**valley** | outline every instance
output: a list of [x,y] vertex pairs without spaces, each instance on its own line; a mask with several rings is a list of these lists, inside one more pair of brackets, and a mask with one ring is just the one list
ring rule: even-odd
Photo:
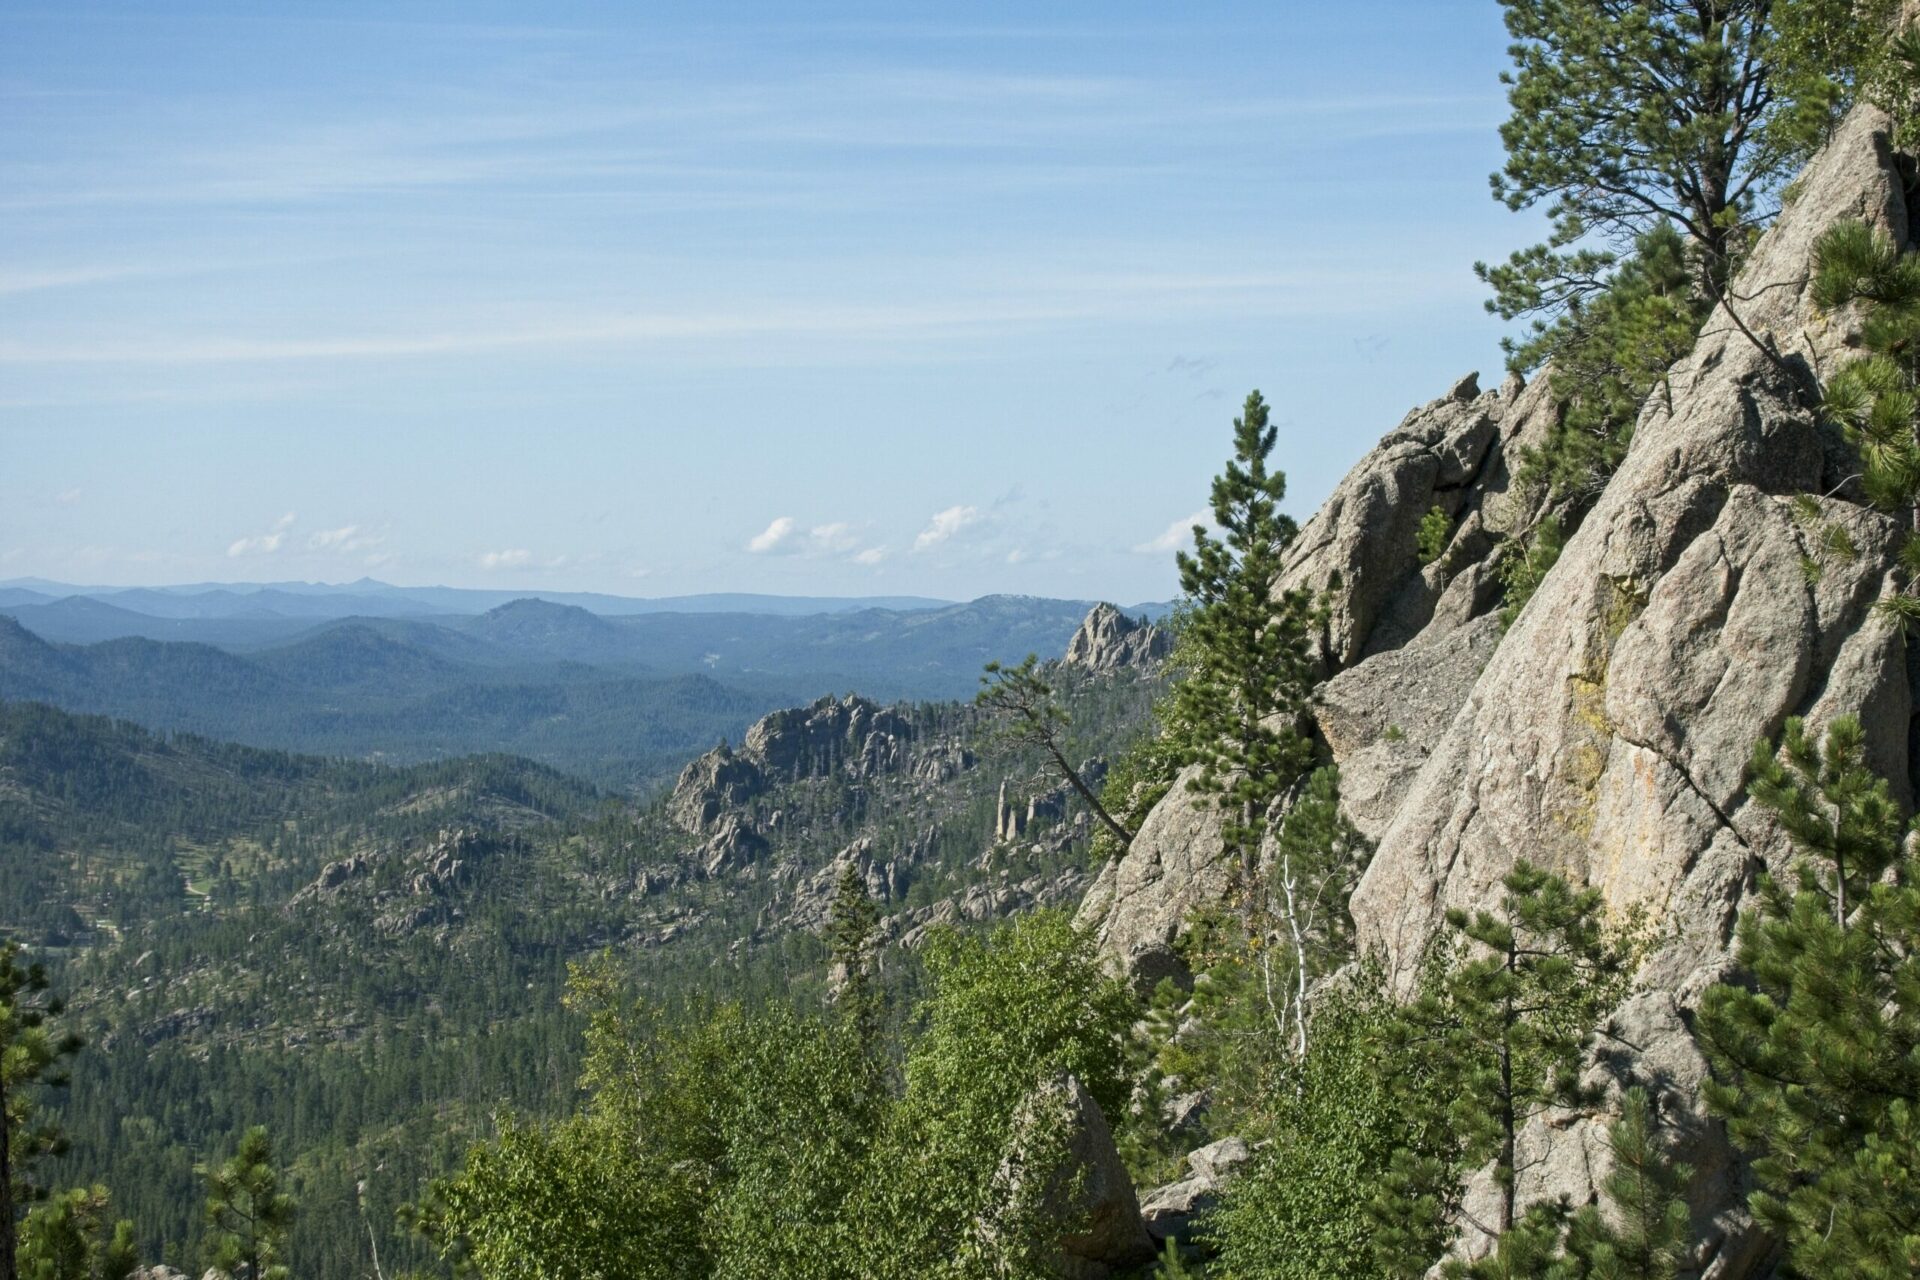
[[[389,1266],[428,1259],[395,1218],[507,1106],[527,1116],[560,1115],[574,1095],[581,1027],[563,1000],[570,966],[607,951],[639,989],[667,1000],[821,999],[828,975],[821,933],[840,873],[856,868],[879,906],[890,982],[913,985],[912,953],[930,926],[984,922],[1041,906],[1072,907],[1091,875],[1091,825],[1034,753],[998,743],[980,712],[957,702],[884,703],[833,695],[709,736],[734,742],[680,762],[677,783],[642,801],[506,753],[402,766],[252,748],[14,701],[0,705],[0,929],[54,960],[90,1049],[79,1057],[63,1119],[73,1140],[72,1177],[101,1180],[142,1228],[150,1258],[187,1262],[198,1234],[193,1171],[209,1137],[264,1122],[280,1137],[304,1209],[293,1240],[307,1275],[356,1276],[370,1223]],[[1146,731],[1161,681],[1148,644],[1117,655],[1082,641],[1080,667],[1055,662],[1077,757],[1113,757]],[[337,651],[336,690],[348,672],[370,699],[444,669],[432,660],[395,672],[378,646]],[[265,662],[196,654],[242,672],[278,696],[291,682]],[[329,734],[323,723],[294,717],[288,732]],[[584,699],[604,697],[604,684],[580,682]]]

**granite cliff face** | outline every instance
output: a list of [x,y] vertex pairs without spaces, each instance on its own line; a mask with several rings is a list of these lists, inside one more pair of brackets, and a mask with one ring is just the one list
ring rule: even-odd
[[1133,619],[1111,604],[1099,603],[1091,610],[1070,640],[1063,659],[1065,666],[1091,673],[1110,673],[1121,670],[1149,668],[1163,660],[1171,652],[1172,638],[1169,632],[1142,620]]
[[[1906,244],[1911,165],[1894,156],[1884,118],[1865,108],[1852,116],[1799,181],[1795,198],[1755,250],[1732,290],[1752,339],[1720,311],[1641,416],[1628,454],[1510,630],[1500,629],[1498,561],[1504,542],[1539,514],[1511,478],[1519,449],[1546,429],[1555,411],[1542,380],[1482,394],[1472,378],[1412,414],[1356,467],[1303,530],[1277,586],[1324,590],[1331,612],[1318,646],[1329,677],[1319,696],[1315,727],[1341,769],[1347,816],[1379,845],[1351,904],[1359,937],[1404,991],[1448,909],[1494,906],[1501,877],[1523,857],[1600,888],[1613,910],[1647,912],[1659,939],[1612,1024],[1631,1073],[1693,1099],[1707,1068],[1688,1027],[1701,992],[1730,969],[1733,925],[1762,869],[1783,864],[1784,839],[1743,790],[1743,766],[1756,739],[1777,734],[1788,715],[1861,717],[1873,762],[1907,804],[1914,796],[1914,673],[1902,631],[1873,604],[1900,586],[1894,524],[1863,504],[1847,444],[1814,412],[1819,385],[1858,340],[1854,317],[1817,315],[1806,296],[1812,245],[1836,221],[1865,218]],[[1171,947],[1188,909],[1224,888],[1216,821],[1200,800],[1177,786],[1147,819],[1127,856],[1104,870],[1081,909],[1113,961],[1144,978],[1180,971]],[[1764,1276],[1770,1247],[1745,1216],[1743,1171],[1715,1124],[1698,1111],[1685,1137],[1704,1276]],[[1518,1181],[1524,1199],[1563,1194],[1585,1203],[1605,1173],[1604,1115],[1555,1115],[1526,1132]],[[1420,564],[1413,531],[1436,505],[1453,521],[1449,545],[1433,563]]]
[[[822,698],[808,706],[774,711],[751,727],[739,752],[723,744],[685,766],[668,803],[668,814],[689,833],[701,834],[778,783],[825,777],[838,772],[859,780],[891,775],[907,765],[915,728],[899,710],[850,695],[844,699]],[[934,762],[935,771],[948,764],[956,771],[970,767],[973,760],[941,757]]]

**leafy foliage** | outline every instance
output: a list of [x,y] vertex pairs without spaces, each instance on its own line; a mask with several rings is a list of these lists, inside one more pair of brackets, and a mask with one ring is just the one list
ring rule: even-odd
[[1373,1246],[1375,1224],[1366,1210],[1370,1198],[1389,1169],[1393,1151],[1419,1141],[1381,1058],[1395,1010],[1382,994],[1378,975],[1363,972],[1317,1007],[1310,1048],[1302,1058],[1285,1058],[1285,1069],[1263,1095],[1264,1111],[1255,1134],[1267,1140],[1249,1169],[1230,1185],[1208,1231],[1219,1250],[1219,1267],[1228,1275],[1251,1280],[1381,1280],[1392,1274],[1377,1266]]
[[483,1276],[525,1276],[533,1280],[570,1280],[585,1276],[631,1276],[639,1280],[672,1280],[704,1274],[691,1240],[684,1238],[690,1213],[683,1178],[674,1170],[643,1158],[628,1134],[601,1120],[579,1118],[546,1132],[503,1121],[496,1140],[473,1148],[462,1175],[437,1186],[431,1233],[450,1242],[448,1253]]
[[[1016,1133],[1018,1118],[1042,1081],[1069,1073],[1116,1113],[1125,1100],[1120,1039],[1133,1013],[1131,997],[1093,961],[1090,942],[1059,914],[1042,911],[981,936],[938,935],[929,943],[927,996],[905,1050],[903,1091],[889,1091],[882,1059],[855,1021],[733,1003],[676,1012],[626,999],[605,963],[576,968],[571,1000],[588,1017],[587,1112],[544,1131],[507,1121],[493,1140],[474,1146],[460,1175],[439,1184],[416,1218],[442,1251],[488,1275],[754,1278],[775,1275],[817,1280],[973,1274],[996,1259],[1042,1257],[1063,1224],[1023,1210],[999,1172],[1016,1136],[1027,1157],[1045,1164],[1046,1134]],[[988,1250],[978,1225],[985,1221],[998,1226]]]
[[1416,532],[1416,550],[1421,563],[1428,564],[1438,559],[1445,551],[1452,529],[1452,519],[1442,507],[1436,504],[1424,514]]

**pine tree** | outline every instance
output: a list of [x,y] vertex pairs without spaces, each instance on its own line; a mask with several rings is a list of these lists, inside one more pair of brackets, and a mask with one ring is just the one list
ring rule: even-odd
[[1534,1203],[1500,1236],[1488,1256],[1471,1262],[1451,1260],[1442,1268],[1447,1280],[1676,1280],[1687,1259],[1691,1220],[1684,1193],[1692,1170],[1672,1160],[1670,1146],[1658,1130],[1647,1090],[1634,1086],[1623,1094],[1621,1116],[1609,1127],[1607,1141],[1613,1164],[1601,1187],[1612,1213],[1593,1203],[1574,1210],[1563,1200]]
[[[1904,254],[1890,237],[1861,223],[1848,221],[1831,228],[1817,243],[1811,296],[1821,309],[1834,310],[1856,303],[1864,304],[1863,355],[1836,373],[1827,385],[1822,408],[1829,418],[1840,424],[1862,457],[1862,486],[1872,505],[1900,519],[1911,531],[1901,553],[1913,578],[1920,569],[1920,255]],[[1920,599],[1910,590],[1891,598],[1889,606],[1910,621],[1920,621]]]
[[[1521,1222],[1515,1183],[1518,1135],[1529,1120],[1550,1108],[1590,1101],[1576,1074],[1598,1021],[1624,988],[1627,956],[1619,938],[1604,928],[1598,890],[1575,890],[1558,876],[1522,861],[1502,880],[1506,891],[1498,913],[1449,911],[1449,936],[1439,943],[1427,987],[1404,1011],[1394,1035],[1395,1052],[1426,1064],[1405,1101],[1410,1110],[1438,1113],[1424,1131],[1446,1137],[1432,1148],[1399,1152],[1375,1205],[1383,1255],[1398,1269],[1429,1264],[1416,1253],[1458,1206],[1457,1182],[1463,1172],[1490,1166],[1500,1196],[1497,1217],[1485,1227],[1503,1236]],[[1514,1250],[1532,1250],[1535,1241],[1516,1236]],[[1541,1223],[1532,1220],[1526,1231],[1536,1235]]]
[[205,1212],[211,1229],[211,1266],[239,1280],[287,1280],[290,1271],[281,1259],[296,1208],[293,1198],[281,1189],[279,1172],[274,1162],[271,1139],[267,1128],[258,1125],[246,1131],[234,1155],[207,1174],[209,1193]]
[[20,1254],[22,1280],[124,1280],[138,1264],[133,1225],[128,1219],[110,1220],[110,1198],[104,1185],[66,1191],[35,1207],[23,1226]]
[[1613,1165],[1601,1188],[1615,1209],[1611,1218],[1594,1205],[1580,1208],[1569,1224],[1565,1249],[1572,1266],[1553,1276],[1557,1280],[1675,1280],[1687,1258],[1692,1223],[1684,1193],[1693,1173],[1689,1166],[1673,1161],[1670,1146],[1659,1130],[1654,1106],[1646,1089],[1635,1086],[1624,1093],[1621,1116],[1609,1128],[1608,1145]]
[[1552,317],[1604,290],[1621,251],[1663,224],[1684,236],[1696,290],[1707,301],[1722,302],[1733,270],[1769,200],[1846,104],[1858,80],[1885,44],[1893,6],[1886,0],[1502,0],[1515,69],[1504,76],[1512,113],[1500,131],[1508,162],[1491,180],[1495,196],[1516,211],[1546,201],[1553,228],[1547,243],[1515,253],[1505,265],[1477,268],[1495,292],[1489,308],[1507,318],[1528,315]]
[[1509,366],[1524,373],[1551,361],[1550,386],[1561,408],[1541,445],[1525,449],[1516,478],[1524,485],[1542,484],[1553,497],[1583,504],[1591,500],[1624,458],[1639,412],[1675,363],[1691,349],[1707,313],[1708,302],[1694,286],[1684,240],[1670,225],[1661,224],[1641,235],[1602,289],[1570,299],[1554,318],[1519,344],[1509,343]]
[[833,970],[835,1002],[857,1032],[861,1043],[871,1049],[877,1044],[879,1017],[879,995],[874,989],[876,959],[874,948],[879,912],[868,893],[866,883],[857,866],[850,862],[842,871],[830,911],[827,938]]
[[1219,538],[1196,525],[1194,550],[1177,556],[1181,585],[1190,607],[1186,626],[1189,660],[1185,676],[1176,687],[1177,716],[1189,732],[1190,759],[1201,767],[1193,788],[1213,797],[1223,813],[1223,843],[1238,867],[1241,892],[1249,902],[1271,809],[1304,775],[1312,760],[1311,745],[1299,727],[1317,675],[1308,642],[1316,613],[1310,594],[1300,591],[1273,594],[1284,553],[1298,532],[1294,521],[1278,510],[1285,493],[1285,474],[1267,468],[1278,434],[1258,391],[1251,393],[1234,425],[1234,455],[1212,485],[1211,507]]
[[1795,845],[1797,860],[1788,874],[1762,877],[1759,906],[1740,920],[1738,957],[1752,985],[1716,985],[1703,997],[1699,1028],[1716,1076],[1706,1093],[1734,1140],[1751,1154],[1758,1187],[1750,1200],[1756,1216],[1778,1235],[1797,1274],[1908,1277],[1920,1268],[1920,887],[1890,789],[1865,764],[1864,738],[1857,720],[1833,721],[1821,748],[1798,719],[1788,721],[1779,755],[1764,741],[1755,751],[1750,792],[1778,817]]
[[0,944],[0,1280],[18,1280],[18,1224],[20,1208],[40,1194],[26,1179],[26,1169],[34,1158],[63,1151],[66,1143],[57,1126],[37,1116],[34,1094],[38,1088],[65,1085],[64,1062],[83,1046],[77,1034],[60,1031],[55,1024],[63,1009],[60,1001],[48,997],[48,979],[42,965],[24,963],[16,943]]

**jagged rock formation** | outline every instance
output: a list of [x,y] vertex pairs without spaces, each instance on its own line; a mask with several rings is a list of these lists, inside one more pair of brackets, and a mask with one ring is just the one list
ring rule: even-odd
[[1171,650],[1172,639],[1169,633],[1149,623],[1131,618],[1112,605],[1102,602],[1092,609],[1069,642],[1063,661],[1065,666],[1091,673],[1107,673],[1124,669],[1145,669],[1164,659]]
[[766,790],[767,780],[757,760],[736,755],[725,743],[690,763],[682,770],[668,804],[668,812],[678,826],[691,833],[703,832],[729,810],[744,805]]
[[901,712],[852,695],[841,701],[825,697],[805,708],[786,709],[769,714],[747,732],[744,752],[757,760],[768,774],[787,780],[825,775],[843,766],[855,777],[870,777],[898,770],[914,728]]
[[[1021,838],[1031,831],[1067,820],[1074,792],[1065,782],[1048,785],[1041,783],[1027,795],[1024,806],[1020,802],[1021,786],[1004,778],[1000,785],[996,806],[994,836],[997,841],[1010,842]],[[1104,782],[1107,772],[1106,761],[1095,757],[1083,763],[1079,769],[1080,777],[1097,792]]]
[[[1594,1083],[1655,1079],[1694,1101],[1707,1068],[1688,1026],[1700,993],[1730,970],[1733,926],[1763,868],[1782,866],[1787,847],[1768,817],[1745,799],[1742,769],[1755,740],[1777,733],[1786,716],[1861,716],[1872,761],[1906,804],[1914,797],[1914,679],[1902,630],[1873,604],[1902,585],[1893,523],[1864,506],[1847,444],[1813,409],[1819,384],[1857,343],[1856,317],[1815,315],[1806,295],[1813,243],[1840,219],[1866,219],[1907,244],[1911,164],[1894,156],[1884,117],[1858,109],[1797,183],[1797,195],[1757,247],[1731,290],[1754,342],[1721,311],[1640,416],[1629,453],[1509,631],[1493,620],[1501,539],[1534,518],[1534,500],[1511,483],[1518,450],[1550,426],[1555,409],[1540,382],[1481,395],[1472,379],[1414,413],[1359,464],[1302,532],[1277,586],[1323,589],[1332,610],[1319,646],[1328,674],[1315,721],[1342,772],[1347,816],[1379,845],[1351,905],[1362,946],[1383,956],[1396,987],[1406,991],[1447,909],[1493,907],[1503,875],[1524,857],[1601,888],[1613,910],[1646,912],[1659,940],[1613,1024],[1613,1066],[1592,1068]],[[1170,948],[1187,910],[1224,890],[1216,821],[1200,799],[1177,786],[1147,819],[1126,858],[1104,870],[1081,909],[1111,959],[1144,980],[1179,969]],[[1734,1280],[1767,1274],[1770,1247],[1744,1212],[1744,1172],[1717,1126],[1696,1111],[1679,1155],[1697,1169],[1692,1194],[1702,1276]],[[1606,1171],[1605,1116],[1552,1115],[1523,1135],[1518,1184],[1523,1200],[1562,1195],[1587,1203]],[[1455,522],[1449,546],[1433,564],[1419,564],[1414,529],[1436,505]]]
[[477,861],[495,850],[502,843],[495,837],[474,829],[446,829],[417,849],[384,848],[364,850],[325,865],[315,879],[289,899],[286,909],[291,912],[357,893],[374,912],[374,927],[388,937],[409,934],[419,929],[461,919],[460,908],[452,902],[458,892],[470,884]]
[[[668,802],[668,813],[681,828],[696,835],[705,832],[726,813],[737,810],[777,783],[844,772],[856,779],[894,774],[907,764],[915,728],[902,712],[853,695],[841,700],[825,697],[806,707],[774,711],[750,728],[739,753],[724,744],[693,761],[682,772]],[[972,752],[955,747],[926,761],[925,770],[936,781],[972,765]]]

